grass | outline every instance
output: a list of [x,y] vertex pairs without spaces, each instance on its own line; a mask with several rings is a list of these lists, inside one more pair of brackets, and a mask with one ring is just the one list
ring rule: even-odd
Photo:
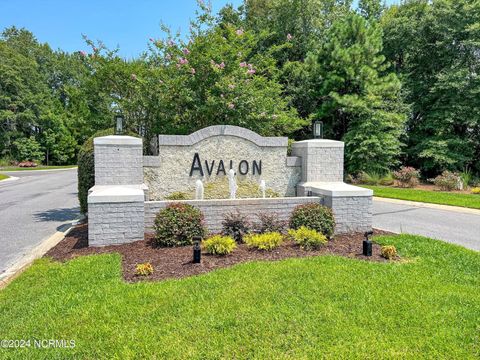
[[363,187],[371,189],[374,191],[374,196],[421,202],[448,205],[457,206],[478,209],[480,209],[480,195],[474,194],[469,194],[435,191],[397,188],[380,186],[374,186],[360,185]]
[[53,166],[49,166],[40,165],[40,166],[27,168],[23,167],[9,166],[4,167],[0,167],[0,171],[28,171],[41,170],[62,169],[67,169],[77,167],[77,165],[69,165]]
[[9,179],[9,176],[2,174],[0,174],[0,181],[3,180],[7,179],[8,177]]
[[75,339],[74,349],[0,349],[0,358],[24,358],[33,359],[73,357],[86,359],[101,358],[171,358],[175,359],[246,358],[284,359],[315,358],[376,359],[380,358],[417,359],[424,358],[477,359],[480,354],[480,254],[457,246],[417,236],[401,235],[378,237],[377,242],[395,245],[405,261],[390,263],[376,263],[334,256],[326,256],[270,262],[251,262],[193,277],[156,283],[144,282],[129,284],[121,280],[120,256],[116,254],[97,255],[78,258],[62,264],[42,258],[0,293],[0,339]]

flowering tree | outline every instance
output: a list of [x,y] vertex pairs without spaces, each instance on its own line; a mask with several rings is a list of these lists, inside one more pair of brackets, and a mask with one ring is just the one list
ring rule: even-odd
[[242,126],[264,135],[281,135],[291,133],[304,125],[294,109],[288,107],[288,98],[282,97],[282,87],[275,79],[275,60],[267,55],[258,55],[254,50],[257,43],[254,34],[228,23],[215,24],[207,7],[201,4],[201,11],[196,21],[192,22],[188,41],[183,41],[177,36],[173,36],[166,28],[167,40],[151,40],[150,51],[145,59],[148,65],[148,72],[144,78],[137,77],[134,81],[140,83],[150,103],[149,110],[155,114],[152,126],[155,132],[182,134],[190,133],[204,127],[217,124],[228,124]]

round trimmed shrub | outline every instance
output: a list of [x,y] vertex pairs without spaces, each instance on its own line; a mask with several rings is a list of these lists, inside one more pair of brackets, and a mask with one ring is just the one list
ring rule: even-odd
[[204,215],[199,209],[188,204],[172,203],[157,213],[154,226],[155,230],[155,241],[157,245],[166,247],[192,245],[194,236],[204,237],[206,230],[204,226]]
[[290,228],[294,229],[298,229],[303,226],[315,230],[329,238],[334,234],[335,225],[335,221],[333,213],[331,209],[316,203],[298,205],[293,211],[290,220]]
[[235,240],[229,236],[225,236],[217,235],[203,241],[202,244],[206,252],[213,255],[226,255],[231,253],[237,246]]
[[397,251],[395,246],[393,245],[387,245],[381,247],[381,256],[389,260],[390,260],[396,257],[397,255]]
[[317,249],[324,245],[328,242],[326,236],[320,233],[315,230],[309,228],[302,226],[295,230],[290,228],[288,232],[289,237],[299,245],[302,249],[307,250],[312,250]]
[[268,250],[266,251],[272,250],[277,247],[281,245],[284,239],[282,234],[275,232],[269,232],[271,233],[257,234],[250,234],[244,237],[244,241],[247,245],[249,247],[255,248],[261,250]]

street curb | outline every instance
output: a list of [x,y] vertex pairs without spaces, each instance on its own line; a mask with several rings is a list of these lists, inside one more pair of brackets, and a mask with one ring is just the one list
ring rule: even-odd
[[428,208],[456,212],[480,215],[480,210],[476,209],[447,205],[436,204],[404,200],[388,198],[374,196],[373,199],[377,201],[406,205],[423,208]]
[[73,227],[83,220],[83,218],[80,218],[64,225],[69,227],[63,231],[57,231],[51,236],[47,238],[25,255],[18,261],[12,266],[0,275],[0,290],[2,290],[16,278],[24,271],[37,259],[41,257],[60,242],[63,240]]
[[10,175],[7,179],[1,180],[0,179],[0,184],[8,182],[15,181],[20,179],[19,177],[11,176]]
[[72,167],[72,168],[52,169],[48,169],[28,170],[4,170],[0,169],[0,173],[21,173],[40,172],[50,172],[61,171],[76,170],[79,168],[77,167]]

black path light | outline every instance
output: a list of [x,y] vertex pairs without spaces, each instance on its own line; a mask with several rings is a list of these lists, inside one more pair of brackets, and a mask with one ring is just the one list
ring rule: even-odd
[[369,238],[369,236],[373,235],[373,231],[368,231],[364,233],[365,239],[363,242],[363,255],[368,256],[372,256],[372,242]]
[[124,121],[124,117],[122,113],[121,112],[117,112],[114,117],[115,123],[115,134],[118,135],[122,135],[123,133]]
[[194,246],[193,247],[193,263],[201,263],[201,248],[200,243],[202,239],[202,238],[198,236],[194,236],[193,239]]
[[323,137],[323,122],[318,120],[315,120],[313,124],[313,135],[314,139],[322,139]]

